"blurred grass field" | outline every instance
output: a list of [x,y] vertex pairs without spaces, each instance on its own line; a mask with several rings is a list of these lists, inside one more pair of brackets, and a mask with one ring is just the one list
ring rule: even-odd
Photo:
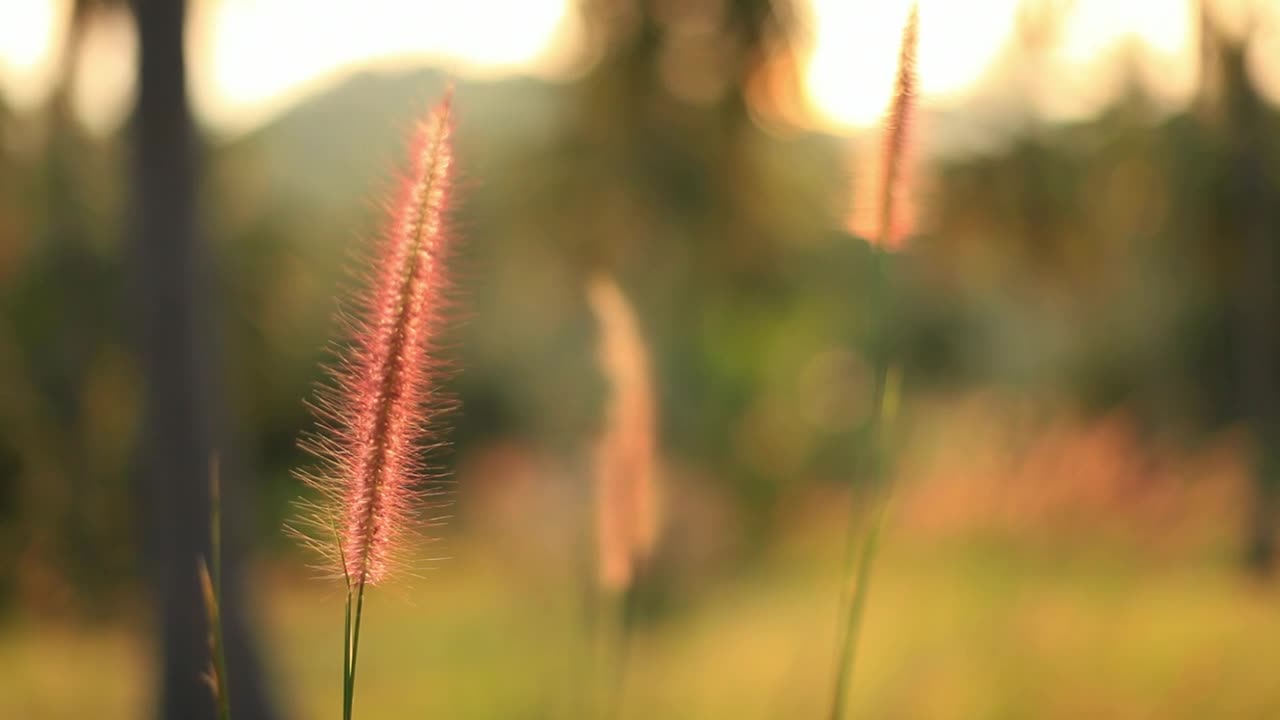
[[[922,544],[891,530],[872,592],[854,687],[855,718],[1266,718],[1280,716],[1273,669],[1280,661],[1280,599],[1275,590],[1248,581],[1232,563],[1226,548],[1194,558],[1160,558],[1083,538],[1054,544],[1027,544],[974,537]],[[356,712],[368,718],[556,718],[581,716],[588,678],[579,605],[558,578],[526,576],[517,582],[481,544],[457,543],[455,558],[410,590],[394,586],[371,595]],[[840,543],[835,527],[800,523],[767,557],[736,576],[712,583],[651,614],[637,633],[626,685],[624,718],[783,718],[824,716],[832,658]],[[42,719],[145,717],[144,650],[132,628],[121,626],[93,630],[9,621],[0,641],[0,717]],[[255,588],[282,699],[298,718],[334,717],[339,700],[340,596],[335,588],[265,572]]]

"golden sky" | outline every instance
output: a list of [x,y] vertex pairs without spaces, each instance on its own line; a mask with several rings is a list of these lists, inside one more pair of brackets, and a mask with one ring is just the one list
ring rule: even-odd
[[[1174,101],[1189,94],[1194,83],[1195,25],[1191,3],[1186,0],[1076,0],[1055,44],[1047,50],[1038,71],[1036,85],[1053,88],[1052,97],[1034,98],[1039,109],[1050,115],[1087,114],[1097,102],[1091,96],[1105,76],[1114,75],[1114,59],[1127,44],[1137,48],[1141,62],[1162,68],[1149,79],[1157,93]],[[860,126],[873,124],[883,112],[892,83],[898,32],[911,0],[811,0],[815,35],[807,76],[808,93],[825,117],[839,124]],[[919,74],[925,105],[941,108],[961,99],[978,83],[1003,68],[1019,38],[1018,9],[1026,0],[920,0]]]
[[[573,71],[578,31],[573,0],[339,0],[192,0],[192,21],[188,41],[192,62],[192,97],[199,117],[214,129],[229,133],[257,124],[313,87],[355,67],[434,62],[465,76],[519,72],[551,77]],[[1022,88],[1010,48],[1018,42],[1018,0],[921,0],[920,76],[925,106],[943,107],[963,101],[979,86],[1003,85],[1030,98],[1038,110],[1049,117],[1087,116],[1113,92],[1116,62],[1128,52],[1152,91],[1175,106],[1195,89],[1196,26],[1191,0],[1076,0],[1056,42],[1037,62],[1035,80]],[[805,88],[816,124],[838,130],[873,125],[887,104],[900,27],[910,0],[807,0]],[[67,0],[0,0],[0,90],[8,103],[22,109],[40,103],[56,70],[56,50],[67,16]],[[75,98],[78,113],[91,128],[108,129],[118,123],[129,101],[135,52],[132,26],[124,18],[100,25],[90,37]],[[1261,7],[1261,28],[1251,58],[1261,84],[1276,98],[1280,90],[1280,0],[1215,0],[1226,9],[1252,1]]]

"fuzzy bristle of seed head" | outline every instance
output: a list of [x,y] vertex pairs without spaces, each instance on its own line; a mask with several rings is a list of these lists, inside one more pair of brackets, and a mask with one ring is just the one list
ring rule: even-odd
[[890,247],[900,242],[904,233],[901,206],[905,189],[904,175],[907,169],[907,157],[910,147],[910,134],[914,117],[918,82],[917,73],[917,54],[919,23],[919,8],[917,2],[912,2],[902,33],[893,94],[884,129],[879,205],[881,213],[877,241],[883,247]]
[[452,243],[448,227],[454,172],[452,140],[451,92],[416,127],[409,166],[385,234],[367,254],[362,289],[349,299],[341,319],[348,336],[327,370],[328,380],[310,404],[320,427],[302,443],[317,460],[317,468],[298,474],[320,497],[302,504],[301,517],[291,526],[306,544],[322,552],[332,573],[353,584],[378,584],[398,565],[396,556],[420,509],[433,500],[432,475],[423,453],[441,440],[441,416],[451,404],[439,389],[448,367],[439,356],[439,341],[446,324],[450,290],[448,264]]

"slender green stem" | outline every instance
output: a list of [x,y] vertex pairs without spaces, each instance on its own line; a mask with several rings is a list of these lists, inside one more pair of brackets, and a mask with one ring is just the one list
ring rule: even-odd
[[[885,275],[885,249],[891,226],[891,196],[882,197],[880,240],[871,246],[872,276],[869,309],[869,325],[871,329],[871,352],[873,359],[873,397],[868,429],[869,478],[871,504],[865,538],[858,553],[856,516],[859,497],[855,492],[851,511],[840,612],[841,630],[830,720],[843,720],[846,712],[857,648],[871,577],[890,494],[886,470],[888,452],[886,439],[888,422],[896,404],[896,397],[889,399],[888,304]],[[892,182],[893,167],[891,162],[887,183]]]
[[616,639],[614,647],[613,667],[607,706],[603,718],[619,718],[622,714],[631,649],[631,637],[634,624],[636,599],[634,583],[620,594],[614,596],[609,604],[609,610],[615,621],[610,625],[616,630]]
[[221,511],[220,477],[218,456],[214,454],[210,461],[210,531],[212,568],[210,581],[213,591],[213,603],[209,613],[212,625],[210,629],[212,636],[217,712],[219,720],[230,720],[230,707],[222,616],[222,588]]
[[594,595],[594,608],[592,620],[596,662],[593,677],[595,687],[592,717],[608,720],[619,718],[623,715],[627,685],[632,657],[632,642],[638,616],[640,599],[638,590],[647,574],[646,562],[635,558],[632,577],[625,588],[614,590],[597,590]]
[[594,610],[592,648],[593,660],[590,717],[603,719],[609,717],[610,709],[613,705],[612,695],[616,688],[614,667],[616,663],[615,649],[618,624],[616,620],[617,595],[607,591],[602,592],[597,588]]
[[[856,659],[856,651],[861,629],[861,623],[869,590],[871,571],[877,553],[888,502],[886,497],[876,500],[867,530],[867,535],[857,556],[856,570],[850,570],[854,583],[851,596],[847,600],[847,614],[843,621],[843,628],[832,709],[831,720],[843,720],[846,714],[846,707]],[[854,554],[850,547],[850,557]]]
[[[883,407],[887,372],[876,368],[875,407],[871,418],[870,441],[872,458],[870,483],[872,487],[869,517],[860,553],[857,547],[858,524],[851,517],[846,552],[845,583],[842,591],[840,640],[830,720],[844,720],[863,614],[869,589],[872,568],[878,548],[880,534],[888,502],[888,490],[883,483]],[[855,493],[851,515],[856,516],[856,507],[861,496]]]
[[344,720],[350,720],[352,715],[361,623],[363,608],[364,592],[366,583],[362,580],[357,583],[355,594],[356,598],[354,617],[350,617],[350,593],[348,597],[348,607],[349,623],[351,627],[350,642],[350,652],[347,676],[344,713]]
[[602,684],[600,671],[603,645],[601,638],[603,597],[596,583],[589,542],[583,540],[575,544],[579,550],[578,564],[579,590],[582,635],[571,660],[573,664],[567,678],[584,679],[565,689],[569,694],[567,702],[573,709],[573,717],[598,717],[602,706],[601,693]]
[[346,591],[345,610],[343,660],[343,720],[350,720],[351,712],[351,682],[350,659],[352,612],[352,593],[349,584]]
[[337,531],[336,526],[332,526],[340,564],[342,568],[346,593],[344,616],[343,676],[343,720],[350,720],[352,711],[353,691],[353,676],[354,672],[352,654],[352,607],[353,593],[351,580],[345,556],[345,552],[341,538]]

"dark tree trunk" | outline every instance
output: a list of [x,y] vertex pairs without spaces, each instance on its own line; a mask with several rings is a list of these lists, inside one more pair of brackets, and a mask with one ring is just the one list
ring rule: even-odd
[[[1240,205],[1244,210],[1240,232],[1241,266],[1236,298],[1239,361],[1238,380],[1243,415],[1251,431],[1255,447],[1253,463],[1254,493],[1247,535],[1247,563],[1259,575],[1271,575],[1276,565],[1277,520],[1280,516],[1280,408],[1280,291],[1277,230],[1272,202],[1277,196],[1266,165],[1270,149],[1266,140],[1266,111],[1252,87],[1242,91],[1231,107],[1234,143],[1232,159]],[[1243,57],[1240,53],[1240,76],[1244,79]]]
[[1227,40],[1202,7],[1202,114],[1222,140],[1226,160],[1224,186],[1228,191],[1215,226],[1223,230],[1235,253],[1230,289],[1235,358],[1235,382],[1240,416],[1250,430],[1255,454],[1252,460],[1252,495],[1245,530],[1245,562],[1258,575],[1272,575],[1277,564],[1277,526],[1280,519],[1280,279],[1280,218],[1276,213],[1277,184],[1270,164],[1273,150],[1269,134],[1270,113],[1251,80],[1246,62],[1245,41]]
[[[210,509],[208,475],[219,408],[215,402],[216,354],[203,304],[209,264],[202,252],[197,223],[197,139],[186,97],[183,40],[185,0],[134,0],[140,47],[138,99],[133,122],[134,229],[131,239],[134,303],[140,366],[145,378],[144,424],[138,486],[140,536],[158,617],[159,717],[174,720],[199,720],[215,716],[211,690],[202,678],[209,665],[208,634],[197,576],[198,562],[208,555]],[[223,610],[228,658],[229,691],[235,718],[246,720],[272,717],[261,668],[251,643],[244,612],[237,535],[235,474],[225,473],[227,529],[225,533]]]

